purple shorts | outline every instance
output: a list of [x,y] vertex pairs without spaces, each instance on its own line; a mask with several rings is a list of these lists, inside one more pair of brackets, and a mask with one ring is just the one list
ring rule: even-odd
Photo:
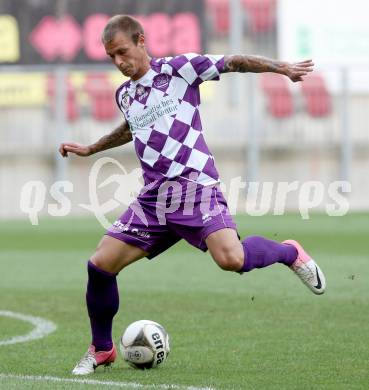
[[205,239],[213,232],[226,228],[236,229],[236,225],[230,215],[226,201],[218,185],[204,187],[185,180],[178,180],[174,182],[170,180],[158,189],[150,190],[140,194],[137,199],[108,230],[106,234],[134,246],[138,247],[147,252],[149,260],[158,255],[182,239],[203,251],[207,250]]

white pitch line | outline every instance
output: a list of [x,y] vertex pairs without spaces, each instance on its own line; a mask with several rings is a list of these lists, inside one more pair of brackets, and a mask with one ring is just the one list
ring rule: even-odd
[[4,340],[0,340],[0,346],[9,345],[17,343],[26,342],[33,340],[42,338],[55,331],[57,328],[56,324],[48,320],[43,319],[43,318],[26,315],[20,313],[16,313],[11,311],[4,311],[0,310],[0,316],[3,316],[16,319],[30,323],[34,325],[34,329],[30,332],[24,335],[11,337],[10,339]]
[[147,385],[134,382],[126,382],[106,381],[87,379],[74,379],[57,377],[49,376],[38,376],[20,375],[8,374],[0,373],[0,379],[15,379],[29,381],[55,382],[64,383],[72,383],[89,385],[104,386],[113,386],[123,388],[151,389],[172,390],[216,390],[215,388],[207,387],[200,387],[188,386],[172,384],[153,384]]

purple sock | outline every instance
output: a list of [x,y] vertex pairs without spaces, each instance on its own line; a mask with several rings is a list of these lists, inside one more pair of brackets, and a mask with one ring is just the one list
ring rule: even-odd
[[88,280],[86,297],[86,301],[91,324],[92,338],[92,343],[95,347],[96,351],[106,351],[111,349],[113,345],[112,338],[112,326],[113,318],[117,312],[119,307],[119,298],[116,275],[102,270],[97,267],[90,260],[88,263]]
[[295,247],[287,244],[283,244],[257,236],[251,236],[242,241],[245,255],[245,261],[241,272],[248,272],[256,268],[263,268],[271,265],[277,262],[290,266],[297,259],[297,251]]

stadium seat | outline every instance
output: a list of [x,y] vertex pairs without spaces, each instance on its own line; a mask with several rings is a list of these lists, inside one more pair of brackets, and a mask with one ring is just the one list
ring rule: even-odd
[[287,79],[283,76],[278,74],[269,73],[265,73],[261,75],[261,85],[264,92],[266,96],[268,110],[273,117],[280,118],[286,118],[292,115],[293,111],[293,101],[292,94],[289,88]]
[[109,121],[115,118],[118,114],[116,106],[115,97],[115,91],[108,78],[105,73],[88,73],[86,79],[85,89],[90,99],[92,116],[99,121]]
[[213,23],[212,23],[216,33],[219,34],[226,34],[229,30],[229,0],[206,0],[206,4]]
[[[76,92],[68,78],[67,85],[67,117],[68,121],[72,122],[79,118],[79,109],[76,96]],[[51,100],[52,110],[55,110],[55,80],[54,75],[49,75],[47,81],[47,93]]]
[[[274,28],[276,20],[276,0],[242,0],[242,4],[248,15],[249,15],[251,31],[255,33],[259,33],[271,31]],[[207,7],[212,19],[215,32],[219,34],[224,34],[228,33],[230,25],[230,17],[229,0],[206,0]]]
[[331,110],[331,97],[326,86],[324,79],[321,74],[315,72],[307,76],[301,84],[301,88],[304,98],[306,106],[307,112],[313,117],[324,117],[330,114]]
[[243,5],[247,12],[250,18],[250,23],[251,31],[255,33],[259,33],[271,31],[274,28],[276,20],[276,0],[243,0]]

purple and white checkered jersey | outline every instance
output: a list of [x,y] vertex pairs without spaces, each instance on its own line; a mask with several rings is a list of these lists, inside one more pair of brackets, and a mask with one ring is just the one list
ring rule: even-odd
[[203,136],[199,110],[200,100],[199,85],[205,80],[219,80],[220,73],[224,66],[224,56],[210,55],[200,55],[191,53],[173,57],[169,57],[150,60],[151,67],[143,77],[136,81],[130,80],[121,85],[116,94],[117,104],[124,115],[129,125],[133,136],[136,152],[141,162],[145,184],[158,180],[182,177],[196,182],[203,185],[215,184],[220,180],[214,164],[214,159],[207,146]]

